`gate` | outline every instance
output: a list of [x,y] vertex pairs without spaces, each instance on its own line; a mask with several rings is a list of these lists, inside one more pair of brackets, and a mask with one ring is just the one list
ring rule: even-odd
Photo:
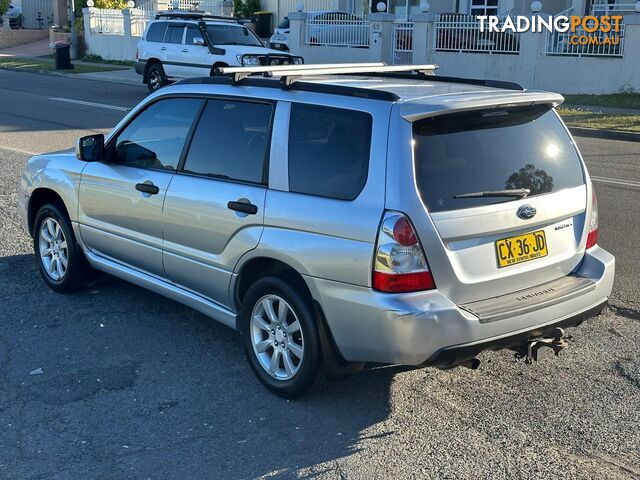
[[25,29],[47,29],[54,24],[53,3],[51,0],[22,0],[22,5],[23,25]]
[[413,34],[414,26],[413,22],[395,22],[393,30],[393,35],[392,64],[413,64]]

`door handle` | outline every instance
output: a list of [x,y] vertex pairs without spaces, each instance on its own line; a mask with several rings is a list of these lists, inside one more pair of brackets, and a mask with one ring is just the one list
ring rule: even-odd
[[154,185],[150,183],[139,183],[135,185],[135,189],[138,191],[154,195],[159,193],[159,187]]
[[164,51],[168,48],[165,47],[161,47],[161,50]]
[[227,205],[228,208],[235,211],[250,214],[256,214],[258,211],[258,207],[254,204],[236,201],[229,201]]
[[187,49],[182,49],[181,51],[182,53],[186,53],[190,51]]

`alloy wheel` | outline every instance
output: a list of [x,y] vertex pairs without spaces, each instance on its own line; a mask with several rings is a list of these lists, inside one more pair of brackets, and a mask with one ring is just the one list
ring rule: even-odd
[[68,264],[68,250],[67,241],[61,226],[54,218],[48,216],[41,224],[39,235],[39,247],[40,259],[47,275],[53,280],[57,282],[62,280],[67,272]]
[[263,369],[270,375],[279,380],[291,380],[299,370],[302,364],[304,353],[304,340],[300,324],[297,315],[290,305],[282,298],[277,295],[270,294],[261,298],[255,305],[251,314],[250,327],[251,342],[255,355]]

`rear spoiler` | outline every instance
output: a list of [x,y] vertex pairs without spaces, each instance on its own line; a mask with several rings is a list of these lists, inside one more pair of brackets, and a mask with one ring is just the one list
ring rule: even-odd
[[[547,104],[552,108],[561,105],[564,101],[564,97],[559,94],[547,92],[527,92],[501,93],[497,95],[487,95],[483,92],[475,97],[467,98],[472,95],[468,95],[458,101],[452,96],[444,97],[444,101],[438,102],[436,97],[425,98],[425,103],[417,102],[408,102],[400,105],[400,115],[410,123],[424,118],[468,111],[496,107],[521,106]],[[432,102],[429,100],[437,100]]]

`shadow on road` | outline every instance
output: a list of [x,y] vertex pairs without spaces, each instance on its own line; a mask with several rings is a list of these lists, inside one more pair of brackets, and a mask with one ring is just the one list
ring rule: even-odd
[[[386,419],[389,414],[389,387],[397,368],[375,368],[343,382],[325,383],[308,398],[290,402],[266,392],[248,368],[238,334],[196,312],[164,298],[105,275],[85,292],[63,296],[49,291],[39,277],[33,255],[19,255],[0,258],[0,298],[5,308],[0,328],[1,401],[10,407],[2,412],[3,423],[12,425],[0,447],[11,477],[30,478],[63,470],[72,476],[92,472],[102,478],[123,478],[135,472],[135,477],[192,478],[248,478],[275,473],[282,477],[294,476],[297,469],[341,458],[358,450],[367,428]],[[375,442],[385,434],[365,440]]]

